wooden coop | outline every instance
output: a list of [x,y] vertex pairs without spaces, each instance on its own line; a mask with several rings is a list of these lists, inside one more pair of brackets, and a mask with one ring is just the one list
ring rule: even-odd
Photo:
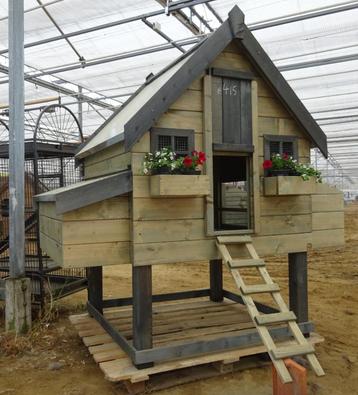
[[[260,352],[267,351],[283,381],[288,383],[291,378],[282,359],[303,354],[318,375],[323,373],[308,339],[314,328],[308,317],[307,276],[307,248],[342,246],[344,242],[343,195],[334,187],[296,176],[267,176],[261,164],[273,154],[287,152],[301,162],[310,163],[310,148],[317,147],[327,157],[326,137],[244,23],[244,14],[235,6],[221,27],[155,76],[150,76],[142,87],[91,136],[77,153],[77,159],[83,163],[85,181],[39,195],[41,246],[63,268],[90,267],[88,312],[98,323],[92,327],[87,316],[74,319],[84,336],[103,334],[88,344],[103,353],[96,359],[111,380],[128,378],[128,361],[125,374],[119,374],[122,355],[128,355],[140,377],[160,370],[165,361],[182,360],[174,366],[185,366],[186,360],[204,355],[208,360],[214,354],[239,352],[263,344]],[[152,266],[170,263],[209,261],[211,285],[206,289],[152,295]],[[185,154],[195,149],[206,152],[207,160],[200,175],[142,174],[145,153],[158,151],[163,145]],[[133,296],[128,298],[103,300],[102,266],[132,264]],[[279,286],[271,279],[262,256],[289,254],[289,309],[281,296]],[[223,263],[232,274],[238,288],[238,293],[230,292],[223,287]],[[259,284],[246,284],[242,272],[247,269],[256,270],[262,280]],[[277,308],[253,301],[256,294],[272,296]],[[278,341],[293,340],[283,345]],[[112,349],[104,343],[112,343]]]
[[[37,194],[63,186],[72,184],[81,180],[80,168],[76,167],[74,155],[82,140],[82,133],[81,128],[76,117],[68,107],[60,104],[52,104],[25,112],[25,182],[24,186],[25,226],[25,266],[26,276],[31,278],[32,301],[33,305],[44,305],[46,299],[57,299],[86,288],[87,280],[85,268],[62,268],[42,250],[39,235],[38,213],[37,208],[33,204],[33,197]],[[3,112],[0,121],[0,246],[0,300],[4,296],[1,287],[2,280],[8,276],[9,270],[9,136],[7,112]]]

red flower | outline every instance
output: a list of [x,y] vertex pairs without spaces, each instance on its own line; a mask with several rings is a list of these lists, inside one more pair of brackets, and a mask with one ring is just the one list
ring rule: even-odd
[[271,160],[265,160],[263,163],[263,167],[264,169],[268,169],[272,168],[272,164],[273,165]]
[[193,160],[190,156],[186,156],[183,161],[184,166],[188,168],[192,166],[193,162]]
[[286,152],[282,154],[284,155],[282,156],[284,160],[288,160],[289,158],[288,152],[287,154]]
[[199,152],[198,156],[199,160],[199,164],[203,164],[206,160],[206,156],[204,152]]

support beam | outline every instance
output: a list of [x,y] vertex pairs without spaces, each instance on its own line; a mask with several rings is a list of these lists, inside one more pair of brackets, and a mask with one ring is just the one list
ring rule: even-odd
[[[132,282],[133,304],[133,345],[136,350],[143,350],[152,348],[153,343],[152,342],[152,268],[151,264],[146,266],[132,266]],[[144,368],[149,366],[146,364],[142,366],[136,366],[139,368]]]
[[307,277],[307,252],[300,252],[296,253],[288,253],[289,269],[289,302],[290,308],[295,314],[299,323],[308,321],[308,300]]
[[88,288],[88,300],[91,304],[94,307],[103,315],[103,270],[102,266],[98,266],[94,267],[87,268]]
[[210,266],[210,300],[214,302],[219,302],[223,301],[223,275],[222,260],[218,259],[219,260],[210,260],[209,264]]
[[24,255],[25,247],[25,230],[24,225],[25,221],[24,206],[24,51],[23,47],[24,41],[24,0],[13,1],[9,0],[9,131],[9,212],[10,277],[14,278],[23,277],[25,274],[25,259]]
[[17,334],[26,334],[31,328],[31,284],[30,279],[25,278],[25,222],[24,199],[24,46],[24,0],[8,0],[9,20],[9,140],[9,276],[5,283],[5,297],[6,301],[5,316],[6,331],[13,331]]

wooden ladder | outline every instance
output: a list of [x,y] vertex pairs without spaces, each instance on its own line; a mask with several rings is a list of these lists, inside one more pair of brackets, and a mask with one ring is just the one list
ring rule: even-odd
[[[229,269],[241,293],[243,301],[256,328],[281,379],[285,383],[292,382],[292,378],[283,360],[287,358],[304,355],[307,359],[317,376],[323,376],[324,372],[317,358],[314,353],[314,348],[307,340],[302,333],[297,323],[295,314],[289,310],[280,293],[280,289],[278,285],[274,283],[268,272],[264,261],[260,259],[254,247],[250,236],[221,236],[217,238],[217,246],[222,258]],[[281,323],[287,325],[296,340],[297,344],[277,347],[268,329],[268,325]],[[263,314],[259,312],[255,304],[251,295],[261,293],[270,293],[279,308],[279,312],[270,314]],[[242,268],[256,268],[264,282],[263,284],[255,285],[246,285],[240,273]],[[234,258],[233,259],[227,247],[228,244],[239,244],[246,248],[251,258],[248,259]]]

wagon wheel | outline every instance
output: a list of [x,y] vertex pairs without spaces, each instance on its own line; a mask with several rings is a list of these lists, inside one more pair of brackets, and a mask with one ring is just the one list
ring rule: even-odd
[[71,143],[82,142],[83,140],[82,130],[78,120],[74,113],[66,106],[59,104],[53,104],[43,108],[37,120],[34,135],[34,141],[61,142]]
[[8,141],[9,137],[9,129],[5,121],[4,121],[0,119],[0,141]]

